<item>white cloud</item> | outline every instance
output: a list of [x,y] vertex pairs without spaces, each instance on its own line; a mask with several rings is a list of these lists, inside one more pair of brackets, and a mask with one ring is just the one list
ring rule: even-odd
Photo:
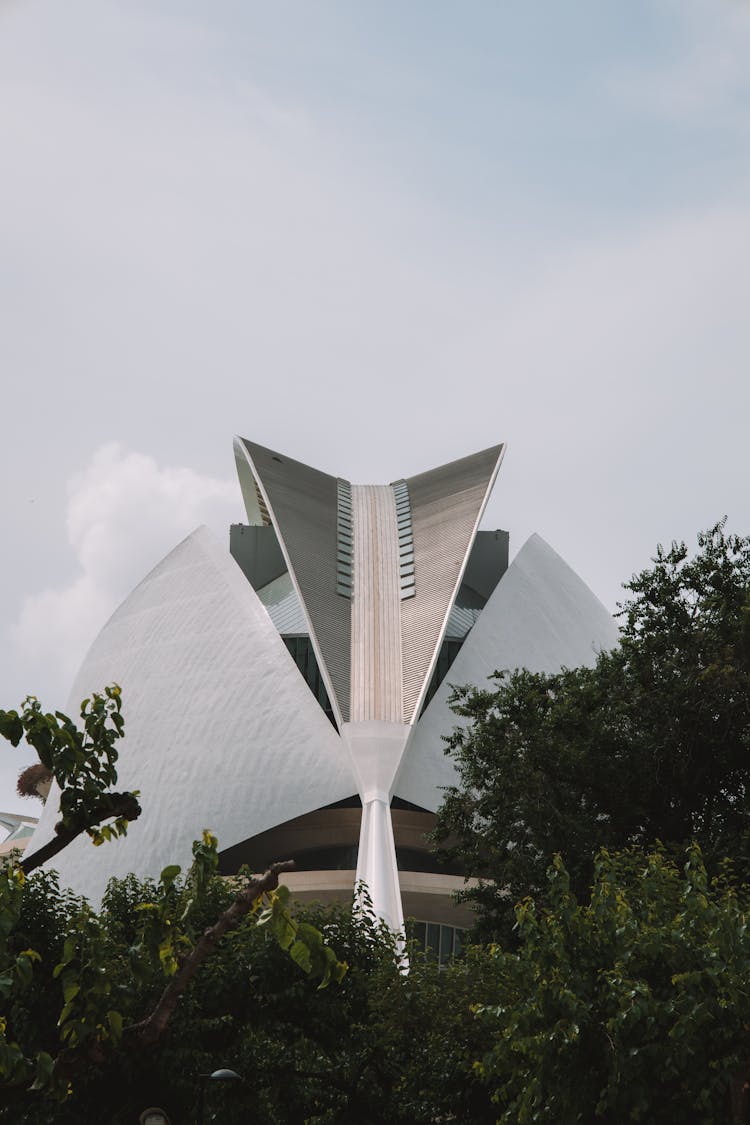
[[87,647],[117,604],[153,565],[199,524],[207,523],[226,536],[229,523],[242,518],[241,503],[236,483],[199,474],[187,468],[159,465],[154,458],[113,443],[98,448],[85,470],[69,481],[66,525],[69,541],[76,558],[77,571],[70,581],[27,596],[10,634],[18,677],[25,671],[29,688],[40,695],[45,705],[61,705]]

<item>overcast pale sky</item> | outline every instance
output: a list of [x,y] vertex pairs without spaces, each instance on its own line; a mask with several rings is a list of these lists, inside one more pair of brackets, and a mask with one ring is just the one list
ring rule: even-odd
[[[750,245],[750,4],[736,0],[518,0],[514,2],[243,0],[0,0],[0,369],[2,373],[0,653],[1,706],[14,707],[30,691],[50,707],[64,705],[74,670],[107,615],[154,563],[202,521],[223,535],[243,514],[231,456],[235,431],[355,482],[388,482],[504,440],[509,447],[484,526],[508,528],[514,552],[533,529],[547,539],[613,609],[623,580],[646,564],[657,542],[689,538],[727,512],[732,529],[750,532],[747,462]],[[25,755],[0,747],[0,808],[35,813],[12,792]]]

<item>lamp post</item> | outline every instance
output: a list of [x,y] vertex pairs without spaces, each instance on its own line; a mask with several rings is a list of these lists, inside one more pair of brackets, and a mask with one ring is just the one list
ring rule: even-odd
[[149,1107],[140,1114],[139,1119],[139,1125],[170,1125],[169,1117],[166,1112],[158,1107]]
[[207,1083],[211,1081],[226,1082],[243,1081],[242,1077],[233,1070],[225,1068],[221,1068],[209,1074],[203,1074],[199,1075],[200,1084],[199,1089],[199,1093],[197,1125],[204,1125],[204,1114],[205,1092]]

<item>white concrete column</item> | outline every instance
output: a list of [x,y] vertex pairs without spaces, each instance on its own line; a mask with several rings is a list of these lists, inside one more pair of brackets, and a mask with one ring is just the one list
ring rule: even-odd
[[374,721],[343,724],[342,737],[350,752],[352,765],[362,803],[362,816],[356,880],[366,884],[376,914],[396,933],[403,933],[403,917],[390,806],[393,784],[412,730],[409,724]]
[[378,794],[363,803],[356,881],[365,883],[376,915],[385,922],[394,933],[403,933],[404,922],[388,794]]

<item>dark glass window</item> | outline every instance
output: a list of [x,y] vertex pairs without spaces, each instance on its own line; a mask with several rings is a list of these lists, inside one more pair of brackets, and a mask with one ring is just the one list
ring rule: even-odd
[[329,698],[319,669],[310,636],[282,636],[284,642],[311,691],[335,728],[336,724]]
[[441,966],[446,965],[452,958],[460,956],[463,946],[463,940],[464,930],[449,925],[416,921],[411,925],[409,933],[419,949],[424,951],[427,957],[437,960]]
[[357,865],[358,846],[341,846],[333,845],[328,847],[312,848],[293,853],[292,857],[295,861],[297,871],[342,870],[355,870]]
[[423,710],[430,701],[448,672],[463,643],[463,639],[445,639],[442,644],[429,686],[426,693],[422,709]]
[[425,950],[435,955],[439,954],[440,938],[440,924],[428,923],[426,927],[426,937]]
[[443,859],[439,854],[415,848],[397,846],[396,851],[397,868],[401,871],[412,871],[416,872],[458,875],[464,875],[464,870],[460,864]]

